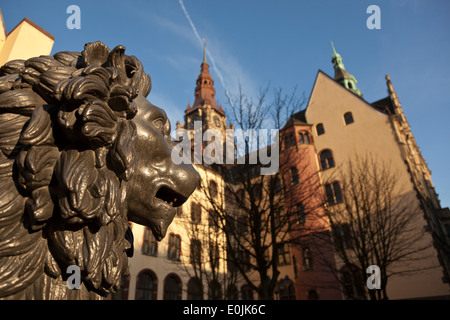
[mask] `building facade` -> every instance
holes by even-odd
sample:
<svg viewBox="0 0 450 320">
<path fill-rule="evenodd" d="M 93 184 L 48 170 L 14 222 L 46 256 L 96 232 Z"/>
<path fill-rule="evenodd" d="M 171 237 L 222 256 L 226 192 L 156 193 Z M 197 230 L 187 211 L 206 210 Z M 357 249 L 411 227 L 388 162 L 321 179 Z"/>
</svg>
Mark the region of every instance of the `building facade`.
<svg viewBox="0 0 450 320">
<path fill-rule="evenodd" d="M 4 65 L 6 62 L 17 59 L 21 59 L 25 60 L 34 57 L 42 55 L 49 55 L 52 49 L 54 41 L 54 37 L 49 33 L 26 17 L 15 27 L 7 34 L 2 14 L 0 10 L 0 66 Z"/>
<path fill-rule="evenodd" d="M 420 152 L 390 79 L 386 76 L 388 96 L 373 103 L 365 101 L 354 77 L 344 67 L 343 60 L 333 47 L 332 63 L 335 71 L 334 79 L 319 69 L 306 108 L 292 116 L 280 131 L 280 166 L 282 184 L 288 192 L 284 199 L 285 210 L 291 213 L 290 237 L 302 239 L 299 243 L 283 247 L 278 258 L 280 272 L 274 299 L 368 299 L 368 291 L 364 281 L 351 279 L 346 266 L 336 249 L 336 234 L 343 236 L 349 231 L 344 228 L 337 230 L 332 228 L 328 215 L 332 208 L 343 207 L 343 185 L 338 175 L 346 170 L 345 165 L 350 161 L 370 155 L 389 163 L 397 175 L 400 188 L 399 197 L 408 202 L 417 216 L 412 224 L 415 231 L 425 231 L 418 244 L 424 248 L 407 267 L 415 271 L 408 276 L 391 276 L 386 295 L 391 299 L 424 299 L 433 298 L 446 299 L 450 297 L 449 276 L 450 211 L 441 207 L 431 180 L 431 173 Z M 242 278 L 236 278 L 226 258 L 228 253 L 226 235 L 212 223 L 214 210 L 211 206 L 209 197 L 213 196 L 221 206 L 233 206 L 227 197 L 223 177 L 201 162 L 194 165 L 202 177 L 202 185 L 180 209 L 165 239 L 158 243 L 153 239 L 150 231 L 139 225 L 133 225 L 135 255 L 130 261 L 130 277 L 124 280 L 124 288 L 115 297 L 132 299 L 253 299 L 258 298 Z M 226 137 L 226 130 L 231 129 L 222 106 L 217 106 L 213 81 L 205 55 L 196 82 L 194 103 L 185 109 L 184 124 L 177 122 L 177 129 L 186 129 L 193 142 L 191 147 L 203 153 L 210 142 L 194 140 L 195 133 L 203 134 L 208 129 L 217 129 Z M 248 269 L 248 277 L 256 282 L 254 271 Z M 393 269 L 405 269 L 404 265 L 394 264 Z"/>
</svg>

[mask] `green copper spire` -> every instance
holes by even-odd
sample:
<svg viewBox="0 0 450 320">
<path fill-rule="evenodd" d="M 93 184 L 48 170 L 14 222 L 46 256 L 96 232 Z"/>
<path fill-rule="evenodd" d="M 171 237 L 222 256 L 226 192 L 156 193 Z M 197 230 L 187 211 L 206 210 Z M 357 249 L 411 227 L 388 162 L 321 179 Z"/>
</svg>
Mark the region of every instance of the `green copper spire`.
<svg viewBox="0 0 450 320">
<path fill-rule="evenodd" d="M 347 89 L 360 96 L 362 96 L 361 92 L 356 86 L 357 81 L 355 77 L 347 72 L 343 63 L 342 58 L 340 54 L 336 52 L 333 42 L 331 41 L 332 50 L 333 50 L 332 60 L 331 60 L 334 66 L 335 72 L 335 80 Z"/>
</svg>

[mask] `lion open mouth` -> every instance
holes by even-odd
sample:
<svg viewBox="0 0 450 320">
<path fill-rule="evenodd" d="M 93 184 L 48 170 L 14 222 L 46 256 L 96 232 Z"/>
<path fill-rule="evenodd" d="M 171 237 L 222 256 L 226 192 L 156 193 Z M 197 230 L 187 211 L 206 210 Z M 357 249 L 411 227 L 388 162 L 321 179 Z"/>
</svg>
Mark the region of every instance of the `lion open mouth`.
<svg viewBox="0 0 450 320">
<path fill-rule="evenodd" d="M 169 187 L 165 186 L 161 186 L 156 193 L 155 198 L 157 198 L 161 200 L 174 207 L 178 207 L 182 205 L 187 199 L 188 198 L 184 196 Z"/>
</svg>

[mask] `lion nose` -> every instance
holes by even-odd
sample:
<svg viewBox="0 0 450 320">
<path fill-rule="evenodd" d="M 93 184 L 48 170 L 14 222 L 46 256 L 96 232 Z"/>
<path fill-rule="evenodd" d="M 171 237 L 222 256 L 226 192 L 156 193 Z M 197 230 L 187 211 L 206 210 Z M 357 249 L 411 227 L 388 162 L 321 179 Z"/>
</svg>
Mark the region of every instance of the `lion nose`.
<svg viewBox="0 0 450 320">
<path fill-rule="evenodd" d="M 183 195 L 184 197 L 188 198 L 200 184 L 201 179 L 199 173 L 197 172 L 192 164 L 179 164 L 177 170 L 174 170 L 173 176 L 175 184 L 178 186 L 177 191 Z"/>
</svg>

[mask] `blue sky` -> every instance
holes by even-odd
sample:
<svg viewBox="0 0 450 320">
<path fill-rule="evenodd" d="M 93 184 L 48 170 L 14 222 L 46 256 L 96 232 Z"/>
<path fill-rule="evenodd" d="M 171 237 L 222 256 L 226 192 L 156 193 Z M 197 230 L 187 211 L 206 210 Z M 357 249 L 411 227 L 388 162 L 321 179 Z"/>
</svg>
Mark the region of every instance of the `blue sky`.
<svg viewBox="0 0 450 320">
<path fill-rule="evenodd" d="M 272 88 L 280 87 L 288 92 L 296 88 L 308 98 L 318 69 L 334 77 L 330 41 L 334 42 L 336 49 L 342 56 L 347 70 L 357 78 L 359 88 L 369 103 L 387 96 L 385 75 L 389 74 L 422 153 L 432 171 L 432 178 L 443 206 L 450 206 L 450 177 L 448 168 L 450 160 L 450 93 L 450 0 L 410 0 L 384 1 L 346 0 L 342 1 L 326 0 L 242 0 L 214 1 L 208 0 L 92 1 L 31 1 L 17 0 L 0 4 L 8 32 L 26 16 L 56 37 L 52 53 L 60 51 L 82 51 L 84 43 L 101 40 L 111 48 L 120 44 L 127 48 L 127 53 L 135 55 L 143 62 L 145 70 L 152 76 L 153 88 L 148 99 L 166 110 L 173 126 L 178 121 L 183 122 L 184 108 L 194 100 L 195 80 L 199 73 L 202 59 L 202 42 L 194 32 L 193 25 L 201 38 L 206 37 L 211 74 L 215 80 L 217 100 L 226 108 L 225 87 L 233 96 L 240 81 L 246 93 L 254 96 L 270 82 Z M 381 30 L 370 30 L 366 27 L 367 7 L 373 3 L 381 8 Z M 73 4 L 81 8 L 81 30 L 66 28 L 67 7 Z M 192 23 L 188 19 L 180 4 L 183 4 Z"/>
</svg>

